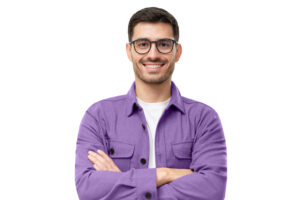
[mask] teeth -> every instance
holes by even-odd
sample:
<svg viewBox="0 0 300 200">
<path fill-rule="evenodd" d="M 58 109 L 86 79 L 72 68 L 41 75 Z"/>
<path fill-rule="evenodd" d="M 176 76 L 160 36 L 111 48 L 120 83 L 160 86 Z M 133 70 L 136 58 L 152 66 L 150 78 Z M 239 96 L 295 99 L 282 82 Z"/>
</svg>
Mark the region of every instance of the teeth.
<svg viewBox="0 0 300 200">
<path fill-rule="evenodd" d="M 160 65 L 145 65 L 146 67 L 153 68 L 158 68 L 162 66 Z"/>
</svg>

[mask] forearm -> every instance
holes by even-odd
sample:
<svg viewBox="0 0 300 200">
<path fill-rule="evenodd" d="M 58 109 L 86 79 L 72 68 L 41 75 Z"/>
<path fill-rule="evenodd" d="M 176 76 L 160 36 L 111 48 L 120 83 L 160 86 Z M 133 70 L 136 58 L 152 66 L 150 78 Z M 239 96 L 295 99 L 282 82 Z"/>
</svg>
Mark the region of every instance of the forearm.
<svg viewBox="0 0 300 200">
<path fill-rule="evenodd" d="M 115 200 L 119 199 L 130 200 L 135 198 L 142 199 L 146 193 L 150 193 L 154 197 L 156 196 L 155 173 L 156 173 L 154 169 L 135 169 L 133 168 L 128 171 L 124 172 L 100 171 L 91 170 L 87 169 L 78 173 L 76 177 L 76 185 L 78 194 L 80 199 L 84 200 L 99 199 L 106 199 Z"/>
<path fill-rule="evenodd" d="M 214 172 L 210 170 L 202 170 L 196 173 L 196 171 L 192 174 L 173 181 L 163 185 L 157 188 L 157 193 L 158 199 L 163 200 L 189 199 L 190 200 L 224 200 L 226 185 L 226 174 L 222 173 Z"/>
</svg>

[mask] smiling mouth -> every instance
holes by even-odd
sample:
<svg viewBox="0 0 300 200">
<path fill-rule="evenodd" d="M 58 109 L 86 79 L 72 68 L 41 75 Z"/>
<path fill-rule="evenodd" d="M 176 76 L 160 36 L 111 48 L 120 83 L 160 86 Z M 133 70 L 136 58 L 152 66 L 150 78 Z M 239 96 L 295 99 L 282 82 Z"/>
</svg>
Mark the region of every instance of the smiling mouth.
<svg viewBox="0 0 300 200">
<path fill-rule="evenodd" d="M 164 64 L 143 64 L 144 67 L 155 69 L 156 68 L 160 68 L 164 66 Z"/>
</svg>

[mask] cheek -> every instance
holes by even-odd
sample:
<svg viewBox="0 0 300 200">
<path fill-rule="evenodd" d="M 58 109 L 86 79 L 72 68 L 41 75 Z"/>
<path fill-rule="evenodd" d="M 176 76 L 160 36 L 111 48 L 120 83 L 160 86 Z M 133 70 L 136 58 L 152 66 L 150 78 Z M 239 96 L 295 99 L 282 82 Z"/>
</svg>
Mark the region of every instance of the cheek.
<svg viewBox="0 0 300 200">
<path fill-rule="evenodd" d="M 135 53 L 136 52 L 131 52 L 131 54 L 132 62 L 137 63 L 140 61 L 140 56 Z"/>
<path fill-rule="evenodd" d="M 176 53 L 173 54 L 168 58 L 169 64 L 175 63 L 176 59 Z"/>
<path fill-rule="evenodd" d="M 172 62 L 176 60 L 177 52 L 175 50 L 174 48 L 171 54 L 168 54 L 167 58 L 169 62 Z"/>
<path fill-rule="evenodd" d="M 141 64 L 141 63 L 143 59 L 143 57 L 139 56 L 134 56 L 135 63 L 140 64 Z"/>
</svg>

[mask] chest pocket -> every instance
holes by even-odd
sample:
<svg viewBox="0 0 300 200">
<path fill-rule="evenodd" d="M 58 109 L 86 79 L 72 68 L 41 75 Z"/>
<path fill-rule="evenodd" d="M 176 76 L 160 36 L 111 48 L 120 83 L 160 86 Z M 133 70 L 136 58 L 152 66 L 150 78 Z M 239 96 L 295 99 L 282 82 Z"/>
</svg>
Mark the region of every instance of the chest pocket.
<svg viewBox="0 0 300 200">
<path fill-rule="evenodd" d="M 172 143 L 172 149 L 174 156 L 174 160 L 172 163 L 173 166 L 171 167 L 178 168 L 182 168 L 189 169 L 192 159 L 192 152 L 193 142 L 187 141 L 189 142 Z"/>
<path fill-rule="evenodd" d="M 134 151 L 134 145 L 121 142 L 117 141 L 109 141 L 109 147 L 108 151 L 109 157 L 111 157 L 114 162 L 119 168 L 122 172 L 127 171 L 130 169 L 131 165 L 131 159 L 133 155 Z"/>
</svg>

